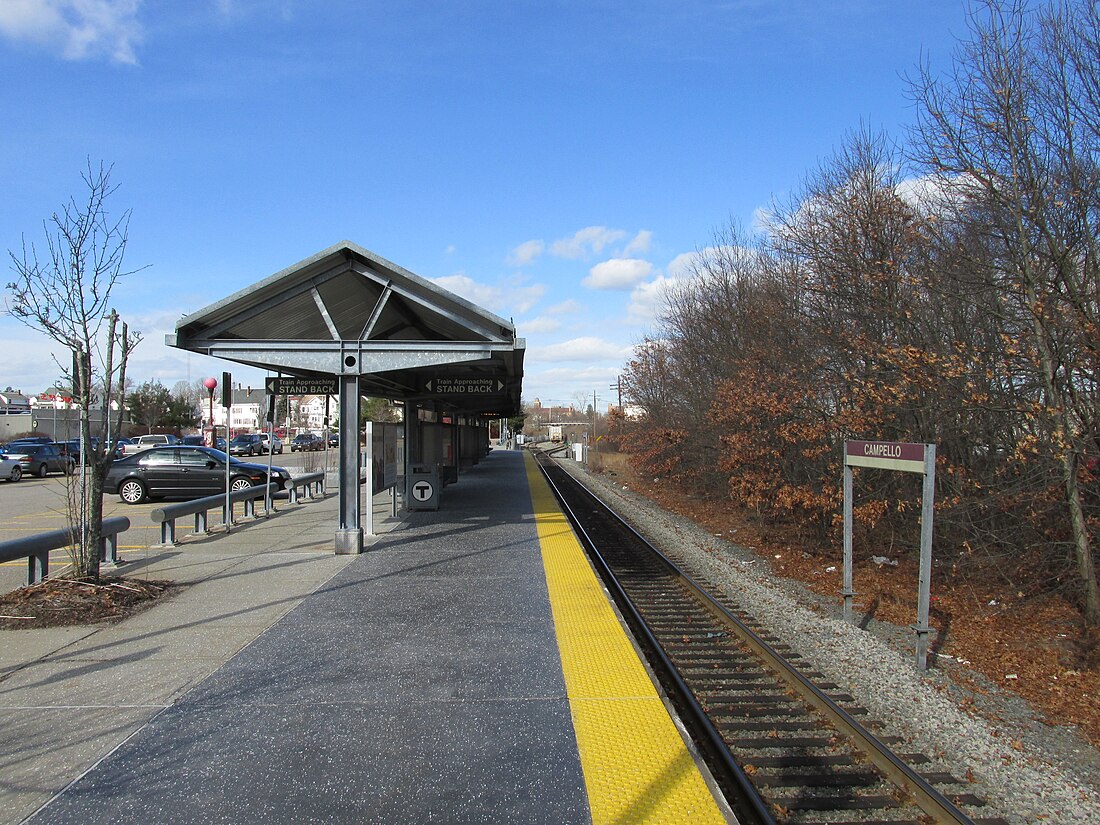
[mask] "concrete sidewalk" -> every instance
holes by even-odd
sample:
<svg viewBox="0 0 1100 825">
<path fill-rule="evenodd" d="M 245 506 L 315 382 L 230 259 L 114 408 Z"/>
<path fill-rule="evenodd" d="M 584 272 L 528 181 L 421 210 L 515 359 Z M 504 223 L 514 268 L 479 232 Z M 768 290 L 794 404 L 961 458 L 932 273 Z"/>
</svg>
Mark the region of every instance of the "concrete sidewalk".
<svg viewBox="0 0 1100 825">
<path fill-rule="evenodd" d="M 0 825 L 18 824 L 253 641 L 312 592 L 342 570 L 356 557 L 333 555 L 339 496 L 330 493 L 327 498 L 296 505 L 280 502 L 276 514 L 237 526 L 231 534 L 189 540 L 178 547 L 121 554 L 125 564 L 118 569 L 122 575 L 174 581 L 186 586 L 170 600 L 116 625 L 0 632 Z M 389 505 L 387 493 L 375 498 L 376 531 L 393 529 L 393 519 L 384 524 Z"/>
</svg>

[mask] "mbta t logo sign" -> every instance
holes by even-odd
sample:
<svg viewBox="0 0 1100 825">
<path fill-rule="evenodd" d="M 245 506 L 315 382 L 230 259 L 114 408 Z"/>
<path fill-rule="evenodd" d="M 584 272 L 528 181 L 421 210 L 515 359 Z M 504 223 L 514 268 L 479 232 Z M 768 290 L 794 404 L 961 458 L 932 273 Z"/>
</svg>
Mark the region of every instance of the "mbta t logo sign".
<svg viewBox="0 0 1100 825">
<path fill-rule="evenodd" d="M 412 497 L 417 501 L 422 503 L 427 502 L 431 499 L 434 494 L 434 487 L 432 483 L 426 480 L 419 480 L 414 482 L 411 489 Z"/>
<path fill-rule="evenodd" d="M 439 510 L 439 494 L 442 487 L 438 471 L 433 467 L 431 472 L 425 467 L 413 467 L 408 480 L 406 506 L 411 510 Z"/>
</svg>

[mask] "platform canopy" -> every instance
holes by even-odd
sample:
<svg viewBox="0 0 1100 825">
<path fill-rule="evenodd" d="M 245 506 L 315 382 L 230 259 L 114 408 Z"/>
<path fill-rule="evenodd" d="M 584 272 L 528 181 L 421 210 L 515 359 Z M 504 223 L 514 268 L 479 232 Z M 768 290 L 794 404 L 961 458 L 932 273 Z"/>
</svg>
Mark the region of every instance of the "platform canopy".
<svg viewBox="0 0 1100 825">
<path fill-rule="evenodd" d="M 177 321 L 175 334 L 166 336 L 168 345 L 294 377 L 319 378 L 358 375 L 361 394 L 406 401 L 433 400 L 439 407 L 461 413 L 510 416 L 519 412 L 525 341 L 516 337 L 513 324 L 351 242 L 344 241 Z"/>
</svg>

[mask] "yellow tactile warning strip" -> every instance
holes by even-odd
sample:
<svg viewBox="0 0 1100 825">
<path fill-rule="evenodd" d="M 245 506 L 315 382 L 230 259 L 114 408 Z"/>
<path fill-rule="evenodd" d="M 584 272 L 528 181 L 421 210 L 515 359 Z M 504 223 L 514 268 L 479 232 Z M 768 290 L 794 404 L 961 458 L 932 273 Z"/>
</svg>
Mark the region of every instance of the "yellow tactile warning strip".
<svg viewBox="0 0 1100 825">
<path fill-rule="evenodd" d="M 726 823 L 725 819 L 616 615 L 568 523 L 530 454 L 526 454 L 527 472 L 574 728 L 594 825 L 638 823 Z"/>
</svg>

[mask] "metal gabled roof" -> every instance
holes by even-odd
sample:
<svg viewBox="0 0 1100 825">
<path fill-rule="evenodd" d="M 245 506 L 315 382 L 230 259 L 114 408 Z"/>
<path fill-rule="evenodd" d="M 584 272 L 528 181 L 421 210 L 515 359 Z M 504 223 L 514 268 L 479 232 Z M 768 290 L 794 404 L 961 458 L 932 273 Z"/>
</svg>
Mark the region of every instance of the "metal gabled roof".
<svg viewBox="0 0 1100 825">
<path fill-rule="evenodd" d="M 510 323 L 427 280 L 346 240 L 179 320 L 174 335 L 167 336 L 168 345 L 299 377 L 358 375 L 363 393 L 402 400 L 429 399 L 432 377 L 496 378 L 502 392 L 479 399 L 448 396 L 439 400 L 459 411 L 511 414 L 520 408 L 520 385 L 525 344 Z"/>
</svg>

